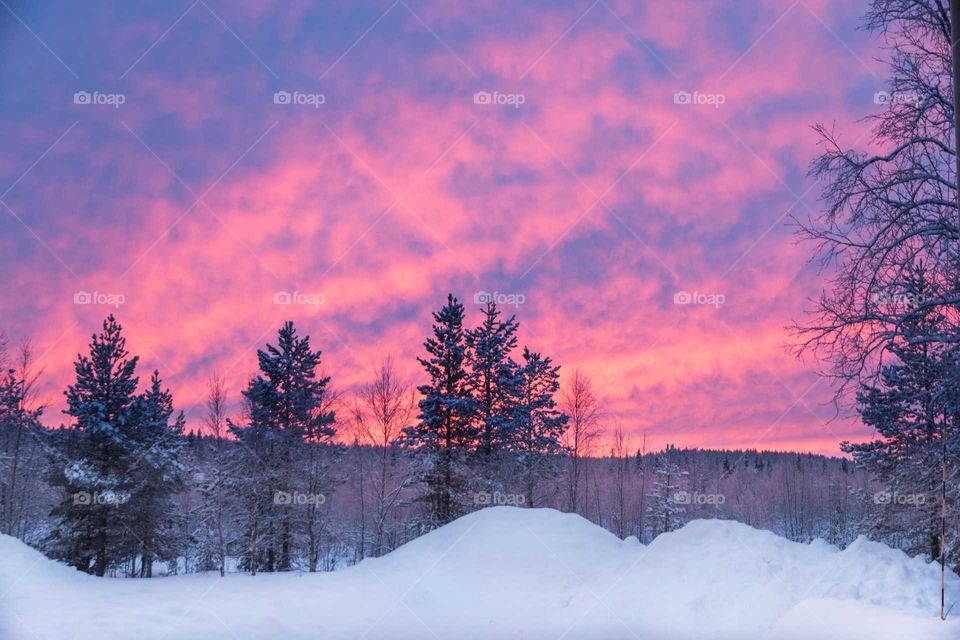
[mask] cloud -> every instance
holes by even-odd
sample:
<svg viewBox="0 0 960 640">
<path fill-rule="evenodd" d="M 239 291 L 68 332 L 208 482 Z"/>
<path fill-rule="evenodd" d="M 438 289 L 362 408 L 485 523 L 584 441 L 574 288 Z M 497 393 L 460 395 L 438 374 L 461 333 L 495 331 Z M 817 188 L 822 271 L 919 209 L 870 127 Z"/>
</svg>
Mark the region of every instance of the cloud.
<svg viewBox="0 0 960 640">
<path fill-rule="evenodd" d="M 780 3 L 657 3 L 640 7 L 614 1 L 587 6 L 485 2 L 464 6 L 430 3 L 317 7 L 296 3 L 197 6 L 164 36 L 180 12 L 154 8 L 92 11 L 80 27 L 53 11 L 23 16 L 82 77 L 78 83 L 27 31 L 13 29 L 10 70 L 0 74 L 0 133 L 9 142 L 0 153 L 0 192 L 26 174 L 3 198 L 23 221 L 0 209 L 0 247 L 11 293 L 0 300 L 4 329 L 33 339 L 45 369 L 41 390 L 51 403 L 46 422 L 57 425 L 71 361 L 108 311 L 115 311 L 130 332 L 129 348 L 143 357 L 142 373 L 158 367 L 197 428 L 207 375 L 225 373 L 235 401 L 262 345 L 290 318 L 322 349 L 336 385 L 348 390 L 363 381 L 373 360 L 391 351 L 411 380 L 431 316 L 450 290 L 464 299 L 475 322 L 474 291 L 522 292 L 526 302 L 516 309 L 525 343 L 592 377 L 605 399 L 610 425 L 619 420 L 635 439 L 646 430 L 653 443 L 835 450 L 838 438 L 864 435 L 851 420 L 830 422 L 829 389 L 787 351 L 789 326 L 821 284 L 784 224 L 791 212 L 806 215 L 818 205 L 805 168 L 817 151 L 809 124 L 836 120 L 856 134 L 877 74 L 874 45 L 855 29 L 856 2 L 797 4 L 785 19 Z M 74 90 L 123 91 L 127 101 L 118 109 L 71 104 Z M 77 290 L 124 294 L 120 308 L 73 304 Z M 721 306 L 675 305 L 678 291 L 723 294 Z M 323 94 L 323 104 L 274 104 L 275 91 Z M 323 296 L 320 304 L 277 305 L 277 291 Z M 700 104 L 676 104 L 677 91 L 715 96 Z M 475 104 L 478 90 L 501 95 L 502 103 Z"/>
</svg>

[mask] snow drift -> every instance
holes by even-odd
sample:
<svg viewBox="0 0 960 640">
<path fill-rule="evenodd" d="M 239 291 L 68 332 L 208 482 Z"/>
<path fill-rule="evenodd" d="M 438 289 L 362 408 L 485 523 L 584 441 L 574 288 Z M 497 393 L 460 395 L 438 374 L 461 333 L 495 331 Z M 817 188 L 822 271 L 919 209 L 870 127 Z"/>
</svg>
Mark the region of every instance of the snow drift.
<svg viewBox="0 0 960 640">
<path fill-rule="evenodd" d="M 767 638 L 779 640 L 916 638 L 926 640 L 960 637 L 959 620 L 939 621 L 939 567 L 862 538 L 843 551 L 820 541 L 802 545 L 733 521 L 699 520 L 644 546 L 634 539 L 623 540 L 577 516 L 553 511 L 497 507 L 470 514 L 387 555 L 335 573 L 244 576 L 203 574 L 141 580 L 97 579 L 51 561 L 15 539 L 0 536 L 0 639 L 245 638 L 525 638 L 668 639 Z M 960 599 L 960 578 L 948 576 L 948 603 Z"/>
</svg>

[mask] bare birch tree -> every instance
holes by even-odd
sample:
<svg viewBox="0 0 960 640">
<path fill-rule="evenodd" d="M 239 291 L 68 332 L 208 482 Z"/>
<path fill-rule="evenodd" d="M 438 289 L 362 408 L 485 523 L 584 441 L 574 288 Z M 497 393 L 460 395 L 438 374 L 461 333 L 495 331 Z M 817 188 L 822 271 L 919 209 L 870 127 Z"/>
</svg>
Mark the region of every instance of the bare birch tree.
<svg viewBox="0 0 960 640">
<path fill-rule="evenodd" d="M 875 93 L 875 102 L 883 107 L 881 112 L 867 117 L 873 133 L 860 149 L 845 146 L 832 127 L 815 125 L 825 151 L 813 164 L 811 173 L 823 183 L 824 212 L 797 221 L 800 237 L 814 242 L 817 259 L 833 270 L 829 286 L 815 303 L 810 321 L 797 326 L 800 353 L 811 352 L 827 361 L 826 373 L 838 380 L 840 392 L 855 390 L 855 383 L 876 378 L 889 344 L 905 341 L 960 343 L 960 217 L 957 210 L 949 6 L 942 0 L 873 0 L 866 16 L 866 27 L 883 37 L 891 52 L 889 90 Z M 914 318 L 936 312 L 944 321 L 925 335 L 905 337 L 905 329 Z M 924 270 L 930 286 L 920 299 L 909 289 L 918 269 Z"/>
<path fill-rule="evenodd" d="M 209 511 L 205 515 L 209 519 L 206 529 L 211 532 L 214 552 L 213 557 L 221 576 L 225 575 L 227 552 L 225 532 L 225 521 L 227 505 L 227 484 L 228 480 L 226 454 L 224 438 L 226 434 L 226 396 L 223 377 L 213 374 L 207 382 L 208 397 L 206 401 L 207 411 L 205 418 L 208 433 L 213 439 L 213 458 L 211 466 L 212 476 L 203 488 Z"/>
<path fill-rule="evenodd" d="M 381 556 L 385 550 L 385 531 L 387 523 L 398 504 L 403 490 L 408 484 L 408 480 L 394 472 L 398 452 L 395 443 L 404 428 L 415 419 L 416 401 L 412 387 L 400 379 L 395 369 L 392 358 L 388 356 L 375 367 L 373 380 L 362 387 L 355 400 L 354 415 L 359 443 L 373 447 L 376 457 L 376 467 L 372 475 L 370 484 L 374 502 L 374 536 L 371 553 L 375 556 Z"/>
<path fill-rule="evenodd" d="M 601 404 L 589 378 L 579 370 L 575 370 L 567 385 L 561 390 L 561 406 L 564 413 L 570 417 L 565 439 L 565 445 L 569 453 L 569 465 L 567 495 L 567 507 L 570 512 L 577 512 L 581 497 L 580 486 L 585 474 L 584 470 L 586 461 L 593 451 L 600 432 Z M 588 501 L 590 496 L 582 496 Z"/>
</svg>

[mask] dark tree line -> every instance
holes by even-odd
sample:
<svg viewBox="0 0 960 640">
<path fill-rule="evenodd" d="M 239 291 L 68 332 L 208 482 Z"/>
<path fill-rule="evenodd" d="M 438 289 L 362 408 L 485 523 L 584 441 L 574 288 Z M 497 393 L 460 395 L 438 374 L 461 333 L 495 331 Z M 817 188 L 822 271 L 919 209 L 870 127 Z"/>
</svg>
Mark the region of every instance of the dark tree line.
<svg viewBox="0 0 960 640">
<path fill-rule="evenodd" d="M 552 359 L 518 346 L 516 318 L 505 318 L 494 304 L 482 307 L 478 324 L 467 326 L 465 307 L 449 295 L 424 344 L 424 383 L 415 389 L 399 378 L 389 357 L 376 366 L 372 379 L 349 399 L 333 387 L 318 350 L 288 322 L 280 328 L 276 342 L 257 352 L 258 370 L 242 391 L 239 415 L 227 416 L 228 397 L 221 377 L 211 376 L 202 431 L 184 433 L 184 421 L 157 371 L 142 386 L 137 375 L 138 358 L 128 354 L 120 325 L 111 315 L 74 365 L 75 381 L 66 389 L 68 425 L 53 430 L 40 426 L 41 408 L 33 398 L 28 349 L 0 380 L 0 493 L 4 530 L 88 573 L 145 577 L 182 571 L 257 572 L 328 570 L 386 552 L 469 511 L 500 503 L 574 511 L 623 537 L 633 535 L 646 542 L 695 518 L 733 518 L 805 542 L 819 536 L 843 546 L 865 531 L 914 553 L 933 553 L 934 501 L 904 504 L 895 497 L 910 491 L 929 494 L 938 487 L 928 457 L 944 425 L 956 421 L 955 400 L 931 383 L 957 366 L 951 351 L 922 342 L 900 346 L 878 385 L 864 388 L 860 398 L 864 420 L 884 436 L 871 443 L 845 445 L 866 471 L 833 457 L 749 451 L 637 450 L 618 425 L 609 451 L 598 437 L 604 419 L 598 395 L 585 375 L 575 371 L 564 388 Z"/>
<path fill-rule="evenodd" d="M 279 331 L 276 344 L 258 351 L 258 371 L 243 390 L 241 416 L 228 418 L 222 378 L 211 377 L 204 436 L 184 433 L 185 420 L 156 370 L 142 390 L 137 373 L 138 357 L 129 355 L 120 323 L 111 315 L 74 364 L 75 380 L 65 391 L 70 424 L 51 431 L 39 424 L 42 409 L 29 403 L 31 375 L 26 365 L 0 376 L 0 434 L 4 448 L 4 483 L 0 485 L 4 531 L 19 535 L 17 503 L 25 488 L 41 486 L 52 503 L 44 537 L 34 541 L 47 552 L 81 570 L 101 576 L 113 571 L 150 578 L 158 562 L 169 572 L 191 556 L 195 568 L 225 573 L 229 568 L 267 572 L 325 568 L 323 549 L 331 533 L 328 500 L 345 480 L 344 463 L 348 448 L 338 438 L 336 407 L 345 405 L 323 371 L 320 352 L 288 322 Z M 412 411 L 413 397 L 388 364 L 381 367 L 379 379 L 359 393 L 353 411 L 354 455 L 362 466 L 369 446 L 380 450 L 367 467 L 376 475 L 376 538 L 370 551 L 362 538 L 358 555 L 379 554 L 394 546 L 385 538 L 392 513 L 403 504 L 421 505 L 407 516 L 410 530 L 419 532 L 448 522 L 472 507 L 465 491 L 502 491 L 511 473 L 519 469 L 532 501 L 538 481 L 559 471 L 560 439 L 566 420 L 552 399 L 559 386 L 559 369 L 550 359 L 525 349 L 515 361 L 517 320 L 503 320 L 493 303 L 484 308 L 484 321 L 475 329 L 462 328 L 464 308 L 450 295 L 447 306 L 435 315 L 434 335 L 425 342 L 427 357 L 420 359 L 431 382 L 420 387 L 419 416 Z M 29 447 L 31 462 L 42 458 L 45 477 L 27 483 L 22 468 Z M 363 522 L 366 474 L 360 473 Z M 396 479 L 396 468 L 410 461 L 403 479 Z"/>
</svg>

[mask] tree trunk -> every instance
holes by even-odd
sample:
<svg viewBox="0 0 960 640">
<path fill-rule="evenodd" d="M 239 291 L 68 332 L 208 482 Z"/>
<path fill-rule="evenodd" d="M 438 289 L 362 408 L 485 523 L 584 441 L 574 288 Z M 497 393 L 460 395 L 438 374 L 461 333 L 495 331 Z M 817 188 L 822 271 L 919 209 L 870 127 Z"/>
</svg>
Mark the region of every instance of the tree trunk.
<svg viewBox="0 0 960 640">
<path fill-rule="evenodd" d="M 98 530 L 96 535 L 94 544 L 95 552 L 94 574 L 100 577 L 104 576 L 107 568 L 107 534 L 106 530 L 107 526 L 107 513 L 101 506 L 98 515 Z"/>
</svg>

